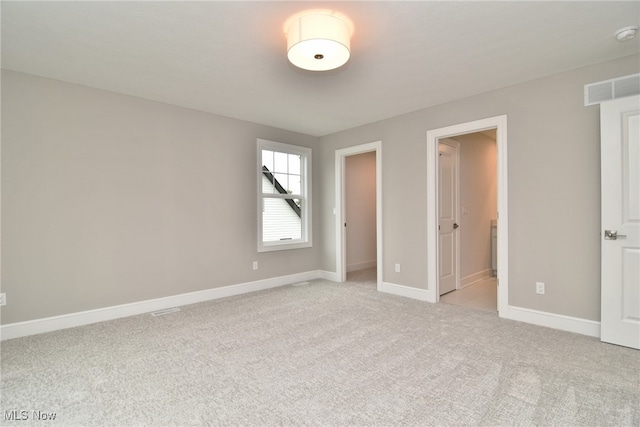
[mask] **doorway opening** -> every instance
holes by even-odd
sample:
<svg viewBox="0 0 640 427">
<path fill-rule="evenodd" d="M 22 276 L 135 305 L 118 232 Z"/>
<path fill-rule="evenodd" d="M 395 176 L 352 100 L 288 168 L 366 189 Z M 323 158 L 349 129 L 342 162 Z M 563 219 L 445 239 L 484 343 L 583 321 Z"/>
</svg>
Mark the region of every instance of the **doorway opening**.
<svg viewBox="0 0 640 427">
<path fill-rule="evenodd" d="M 381 141 L 375 142 L 337 150 L 335 154 L 336 192 L 336 269 L 337 281 L 342 282 L 347 281 L 347 272 L 363 271 L 365 275 L 375 273 L 377 291 L 382 289 L 382 196 L 381 163 Z M 375 188 L 365 192 L 357 191 L 356 197 L 365 201 L 369 208 L 363 211 L 354 199 L 349 196 L 349 188 L 353 189 L 350 194 L 354 195 L 354 189 L 360 185 L 357 181 L 373 175 L 375 179 L 367 185 Z M 361 242 L 369 248 L 362 250 L 355 241 L 347 242 L 349 235 L 351 240 L 361 239 L 369 242 Z M 349 214 L 355 223 L 349 226 Z M 369 247 L 375 240 L 375 251 Z M 354 173 L 356 182 L 348 181 L 349 177 L 353 178 Z M 348 177 L 347 166 L 351 172 Z M 376 171 L 370 171 L 373 166 Z M 375 212 L 370 212 L 372 206 Z M 369 199 L 375 197 L 374 201 Z"/>
<path fill-rule="evenodd" d="M 440 190 L 440 141 L 459 138 L 463 135 L 486 132 L 495 132 L 496 159 L 496 201 L 495 222 L 497 233 L 495 245 L 496 250 L 495 263 L 497 290 L 497 309 L 501 317 L 507 316 L 508 300 L 508 224 L 507 179 L 507 120 L 505 115 L 461 124 L 433 130 L 427 131 L 427 147 L 428 175 L 427 198 L 428 205 L 427 220 L 428 231 L 427 240 L 428 252 L 427 256 L 428 282 L 427 298 L 431 302 L 439 302 L 441 293 L 440 288 L 440 280 L 443 267 L 440 249 L 443 244 L 440 240 L 439 230 L 441 197 Z M 451 262 L 456 263 L 453 275 L 457 274 L 455 289 L 460 289 L 460 269 L 459 250 Z M 489 273 L 493 273 L 493 265 L 490 271 L 479 270 L 477 275 L 469 274 L 465 282 L 472 282 Z M 460 218 L 464 206 L 457 205 L 461 208 L 456 207 L 456 219 Z M 492 225 L 489 219 L 485 231 L 490 234 Z M 454 234 L 459 246 L 459 236 Z M 461 224 L 454 220 L 453 224 Z"/>
<path fill-rule="evenodd" d="M 438 189 L 439 217 L 438 221 L 439 243 L 439 289 L 440 301 L 453 304 L 497 313 L 497 253 L 496 242 L 492 239 L 497 237 L 497 160 L 496 129 L 490 129 L 482 132 L 477 132 L 439 139 L 439 180 Z"/>
</svg>

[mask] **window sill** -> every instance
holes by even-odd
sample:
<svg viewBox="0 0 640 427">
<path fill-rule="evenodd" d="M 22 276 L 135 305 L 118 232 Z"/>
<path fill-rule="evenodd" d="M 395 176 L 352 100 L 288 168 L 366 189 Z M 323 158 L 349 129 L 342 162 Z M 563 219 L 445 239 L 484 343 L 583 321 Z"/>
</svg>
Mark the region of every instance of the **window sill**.
<svg viewBox="0 0 640 427">
<path fill-rule="evenodd" d="M 264 243 L 258 247 L 258 252 L 269 252 L 286 250 L 306 248 L 312 247 L 312 243 L 309 241 L 305 242 L 297 241 L 299 242 L 283 243 Z"/>
</svg>

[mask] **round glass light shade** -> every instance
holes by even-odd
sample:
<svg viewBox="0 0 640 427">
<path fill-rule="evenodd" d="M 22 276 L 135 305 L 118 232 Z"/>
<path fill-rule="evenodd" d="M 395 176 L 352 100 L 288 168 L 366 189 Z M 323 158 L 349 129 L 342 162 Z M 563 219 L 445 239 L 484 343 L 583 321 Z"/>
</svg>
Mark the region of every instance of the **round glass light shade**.
<svg viewBox="0 0 640 427">
<path fill-rule="evenodd" d="M 289 61 L 296 66 L 303 69 L 315 71 L 324 71 L 334 69 L 344 65 L 350 58 L 350 30 L 347 24 L 341 19 L 335 16 L 326 14 L 310 14 L 301 16 L 293 21 L 290 25 L 287 32 L 287 48 Z"/>
</svg>

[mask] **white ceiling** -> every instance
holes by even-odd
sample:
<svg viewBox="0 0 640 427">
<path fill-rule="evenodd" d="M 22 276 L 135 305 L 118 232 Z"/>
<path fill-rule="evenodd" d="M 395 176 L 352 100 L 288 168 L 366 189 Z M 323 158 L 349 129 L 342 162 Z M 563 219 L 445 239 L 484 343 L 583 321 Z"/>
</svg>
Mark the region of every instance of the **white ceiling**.
<svg viewBox="0 0 640 427">
<path fill-rule="evenodd" d="M 579 67 L 640 53 L 639 37 L 626 43 L 618 43 L 613 35 L 621 27 L 640 24 L 640 2 L 511 2 L 446 1 L 332 2 L 291 1 L 111 2 L 26 2 L 1 1 L 2 68 L 9 69 L 159 101 L 308 134 L 319 136 Z M 320 7 L 333 9 L 350 17 L 355 27 L 350 61 L 343 68 L 323 73 L 298 70 L 286 61 L 286 42 L 282 26 L 289 16 L 301 11 Z"/>
</svg>

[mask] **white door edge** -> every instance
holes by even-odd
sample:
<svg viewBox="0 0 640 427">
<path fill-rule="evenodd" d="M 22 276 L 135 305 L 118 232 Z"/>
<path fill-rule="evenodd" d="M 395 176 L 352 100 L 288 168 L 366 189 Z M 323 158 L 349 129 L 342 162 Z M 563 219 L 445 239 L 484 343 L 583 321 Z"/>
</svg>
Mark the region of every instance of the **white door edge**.
<svg viewBox="0 0 640 427">
<path fill-rule="evenodd" d="M 637 128 L 639 127 L 640 95 L 630 96 L 600 103 L 601 139 L 601 295 L 601 341 L 610 343 L 640 349 L 640 257 L 640 226 L 638 222 L 640 202 L 637 198 L 638 174 L 640 143 Z M 604 236 L 605 230 L 616 230 L 617 238 Z"/>
<path fill-rule="evenodd" d="M 459 223 L 460 221 L 460 142 L 453 140 L 439 140 L 438 143 L 447 145 L 455 149 L 455 184 L 454 189 L 455 203 L 454 222 Z M 460 289 L 460 233 L 455 231 L 455 252 L 454 250 L 455 264 L 454 278 L 455 284 L 455 290 Z M 438 256 L 442 255 L 439 251 Z M 437 295 L 441 295 L 439 291 Z M 440 189 L 438 186 L 438 192 Z"/>
</svg>

